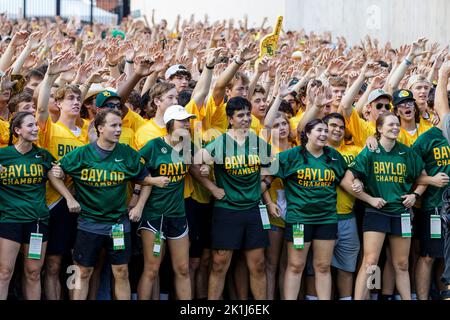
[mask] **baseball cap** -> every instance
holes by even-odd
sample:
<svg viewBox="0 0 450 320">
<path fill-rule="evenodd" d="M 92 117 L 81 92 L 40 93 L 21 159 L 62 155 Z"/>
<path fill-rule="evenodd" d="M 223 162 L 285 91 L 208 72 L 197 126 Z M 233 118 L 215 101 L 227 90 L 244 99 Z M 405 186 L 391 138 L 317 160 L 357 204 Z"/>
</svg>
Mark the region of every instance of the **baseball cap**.
<svg viewBox="0 0 450 320">
<path fill-rule="evenodd" d="M 195 118 L 197 117 L 193 114 L 188 113 L 183 106 L 178 105 L 175 105 L 168 107 L 165 112 L 163 118 L 165 124 L 172 120 L 184 120 L 190 118 Z"/>
<path fill-rule="evenodd" d="M 168 80 L 174 75 L 179 72 L 180 72 L 191 75 L 190 74 L 190 73 L 186 67 L 180 64 L 175 64 L 177 65 L 173 65 L 166 70 L 165 75 L 165 79 Z"/>
<path fill-rule="evenodd" d="M 115 29 L 111 31 L 111 34 L 113 38 L 117 38 L 119 35 L 124 41 L 125 37 L 125 33 L 123 31 L 116 29 Z"/>
<path fill-rule="evenodd" d="M 382 89 L 376 89 L 372 91 L 371 91 L 368 97 L 368 101 L 367 104 L 369 104 L 381 97 L 385 97 L 389 99 L 390 100 L 392 100 L 392 96 L 388 93 Z"/>
<path fill-rule="evenodd" d="M 393 96 L 393 105 L 395 106 L 405 101 L 410 100 L 415 101 L 413 94 L 410 90 L 402 89 L 400 90 L 398 90 L 394 91 Z"/>
<path fill-rule="evenodd" d="M 115 97 L 120 99 L 120 96 L 116 93 L 113 91 L 108 90 L 104 90 L 98 93 L 96 98 L 95 105 L 96 107 L 100 107 L 109 99 Z"/>
</svg>

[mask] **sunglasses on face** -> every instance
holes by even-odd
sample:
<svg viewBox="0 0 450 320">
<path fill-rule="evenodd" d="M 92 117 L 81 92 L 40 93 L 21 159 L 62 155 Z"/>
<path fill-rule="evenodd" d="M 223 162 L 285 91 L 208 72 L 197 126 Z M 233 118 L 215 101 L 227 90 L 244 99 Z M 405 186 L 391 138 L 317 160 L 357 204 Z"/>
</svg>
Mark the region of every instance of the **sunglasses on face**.
<svg viewBox="0 0 450 320">
<path fill-rule="evenodd" d="M 110 102 L 103 104 L 104 105 L 100 108 L 118 109 L 122 109 L 122 104 L 120 103 L 115 103 Z"/>
<path fill-rule="evenodd" d="M 377 103 L 375 106 L 377 110 L 382 110 L 380 109 L 385 108 L 385 110 L 389 111 L 391 109 L 391 105 L 389 104 L 387 104 Z"/>
<path fill-rule="evenodd" d="M 403 103 L 402 103 L 397 106 L 401 107 L 405 107 L 407 106 L 414 107 L 414 102 L 412 101 L 408 101 Z"/>
</svg>

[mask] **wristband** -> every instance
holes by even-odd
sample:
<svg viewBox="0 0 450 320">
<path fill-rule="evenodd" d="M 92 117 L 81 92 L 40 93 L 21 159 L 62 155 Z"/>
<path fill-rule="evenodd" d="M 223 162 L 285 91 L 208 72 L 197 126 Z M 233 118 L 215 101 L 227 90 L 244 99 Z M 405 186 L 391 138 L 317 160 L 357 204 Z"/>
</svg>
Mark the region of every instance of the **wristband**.
<svg viewBox="0 0 450 320">
<path fill-rule="evenodd" d="M 406 58 L 404 58 L 405 64 L 409 66 L 410 65 L 412 64 L 412 61 L 411 61 Z"/>
<path fill-rule="evenodd" d="M 135 189 L 133 190 L 133 194 L 138 195 L 140 195 L 141 190 Z"/>
<path fill-rule="evenodd" d="M 119 64 L 110 64 L 108 61 L 107 64 L 109 67 L 115 67 Z"/>
<path fill-rule="evenodd" d="M 244 64 L 244 62 L 240 61 L 239 58 L 235 58 L 234 61 L 234 62 L 240 66 Z"/>
<path fill-rule="evenodd" d="M 125 62 L 130 64 L 134 64 L 134 61 L 132 60 L 125 60 Z"/>
<path fill-rule="evenodd" d="M 415 194 L 416 200 L 420 199 L 421 195 L 415 192 L 413 192 L 414 196 Z"/>
<path fill-rule="evenodd" d="M 214 65 L 212 66 L 205 65 L 206 68 L 210 70 L 214 69 Z"/>
</svg>

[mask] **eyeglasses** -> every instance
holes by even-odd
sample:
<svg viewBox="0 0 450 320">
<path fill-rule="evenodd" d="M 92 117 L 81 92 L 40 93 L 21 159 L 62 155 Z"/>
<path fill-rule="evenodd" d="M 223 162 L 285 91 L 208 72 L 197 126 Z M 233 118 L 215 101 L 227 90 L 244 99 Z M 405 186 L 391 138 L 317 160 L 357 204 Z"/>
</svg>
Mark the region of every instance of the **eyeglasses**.
<svg viewBox="0 0 450 320">
<path fill-rule="evenodd" d="M 377 103 L 375 106 L 377 110 L 382 110 L 380 109 L 385 108 L 385 110 L 389 111 L 391 109 L 391 105 L 389 104 L 387 104 Z"/>
<path fill-rule="evenodd" d="M 117 109 L 121 110 L 123 105 L 120 103 L 115 103 L 109 102 L 104 104 L 103 104 L 101 108 Z"/>
<path fill-rule="evenodd" d="M 405 102 L 398 104 L 398 107 L 405 107 L 407 106 L 414 107 L 414 101 L 409 101 Z"/>
</svg>

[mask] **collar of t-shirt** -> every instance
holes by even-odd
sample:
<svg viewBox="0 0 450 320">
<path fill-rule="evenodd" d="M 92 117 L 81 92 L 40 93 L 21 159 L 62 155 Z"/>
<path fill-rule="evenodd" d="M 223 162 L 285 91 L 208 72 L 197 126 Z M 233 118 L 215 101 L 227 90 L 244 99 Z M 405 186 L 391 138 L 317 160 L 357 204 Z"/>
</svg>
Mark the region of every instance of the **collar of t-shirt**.
<svg viewBox="0 0 450 320">
<path fill-rule="evenodd" d="M 110 155 L 113 151 L 114 150 L 108 150 L 102 149 L 102 148 L 98 146 L 97 142 L 93 142 L 92 144 L 95 149 L 100 157 L 101 160 L 103 160 Z"/>
<path fill-rule="evenodd" d="M 79 137 L 81 134 L 81 128 L 80 128 L 76 126 L 76 129 L 75 130 L 71 130 L 72 133 L 77 137 Z"/>
</svg>

